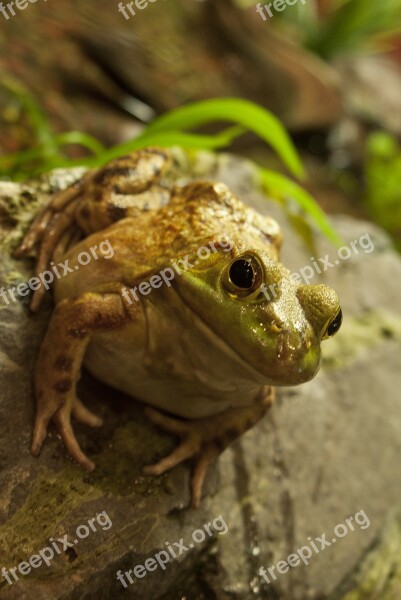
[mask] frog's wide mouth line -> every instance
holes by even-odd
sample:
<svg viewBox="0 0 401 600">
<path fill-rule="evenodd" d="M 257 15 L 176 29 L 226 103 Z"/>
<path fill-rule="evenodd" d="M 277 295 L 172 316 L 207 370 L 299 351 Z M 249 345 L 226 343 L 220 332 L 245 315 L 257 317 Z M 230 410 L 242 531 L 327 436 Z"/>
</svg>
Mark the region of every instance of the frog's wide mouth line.
<svg viewBox="0 0 401 600">
<path fill-rule="evenodd" d="M 222 351 L 232 358 L 236 362 L 240 363 L 242 367 L 250 373 L 251 380 L 263 385 L 278 385 L 274 383 L 266 381 L 266 375 L 257 369 L 243 356 L 224 339 L 216 334 L 205 320 L 197 314 L 195 312 L 186 299 L 180 293 L 177 288 L 174 288 L 174 292 L 179 296 L 180 300 L 190 312 L 195 322 L 199 324 L 201 330 L 205 333 L 206 337 L 212 340 L 216 347 L 220 347 Z M 289 387 L 293 386 L 289 383 Z M 170 292 L 173 290 L 170 287 Z"/>
</svg>

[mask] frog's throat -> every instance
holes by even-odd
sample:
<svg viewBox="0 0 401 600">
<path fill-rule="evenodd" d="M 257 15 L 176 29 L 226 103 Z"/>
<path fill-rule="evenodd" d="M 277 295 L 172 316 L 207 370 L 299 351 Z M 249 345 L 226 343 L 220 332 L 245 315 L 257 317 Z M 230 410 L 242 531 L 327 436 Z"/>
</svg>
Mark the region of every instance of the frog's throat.
<svg viewBox="0 0 401 600">
<path fill-rule="evenodd" d="M 205 320 L 200 317 L 192 308 L 176 288 L 170 288 L 169 293 L 174 292 L 185 306 L 187 310 L 191 313 L 192 317 L 202 332 L 210 341 L 215 347 L 220 348 L 223 354 L 241 366 L 249 375 L 249 381 L 257 383 L 261 385 L 268 385 L 273 386 L 275 385 L 274 381 L 270 380 L 267 376 L 254 367 L 230 345 L 227 341 L 223 339 L 214 332 Z"/>
</svg>

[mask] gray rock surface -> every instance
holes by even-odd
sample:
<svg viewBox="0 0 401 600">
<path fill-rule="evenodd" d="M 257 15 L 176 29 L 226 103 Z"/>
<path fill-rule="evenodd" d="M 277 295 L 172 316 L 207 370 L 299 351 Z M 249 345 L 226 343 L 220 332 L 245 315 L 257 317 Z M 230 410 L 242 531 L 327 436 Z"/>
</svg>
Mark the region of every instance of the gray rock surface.
<svg viewBox="0 0 401 600">
<path fill-rule="evenodd" d="M 89 476 L 68 460 L 58 438 L 53 433 L 39 459 L 31 458 L 29 447 L 34 410 L 31 389 L 31 372 L 51 309 L 50 296 L 45 309 L 32 318 L 23 302 L 6 305 L 0 298 L 0 558 L 0 567 L 13 568 L 64 534 L 72 541 L 77 528 L 105 510 L 113 526 L 98 530 L 54 558 L 51 566 L 41 566 L 11 585 L 0 576 L 0 598 L 41 600 L 126 597 L 152 599 L 254 599 L 317 600 L 341 597 L 351 589 L 343 584 L 358 570 L 376 537 L 380 536 L 386 517 L 398 503 L 401 484 L 400 459 L 401 317 L 400 313 L 401 261 L 385 235 L 372 225 L 340 216 L 332 220 L 346 244 L 369 234 L 376 248 L 368 254 L 361 250 L 311 280 L 331 284 L 340 295 L 345 319 L 340 335 L 324 344 L 324 367 L 313 381 L 297 388 L 279 390 L 277 404 L 268 416 L 222 455 L 207 481 L 207 493 L 199 511 L 184 509 L 188 502 L 189 467 L 185 465 L 158 479 L 143 476 L 140 469 L 174 445 L 175 439 L 156 430 L 142 417 L 142 406 L 84 375 L 80 395 L 103 416 L 106 424 L 99 432 L 77 427 L 79 440 L 98 466 Z M 176 176 L 196 176 L 226 181 L 242 200 L 276 217 L 284 231 L 283 262 L 296 271 L 311 263 L 311 255 L 290 225 L 287 211 L 261 194 L 255 173 L 250 164 L 235 157 L 200 154 L 182 160 Z M 58 173 L 28 185 L 0 183 L 0 288 L 30 278 L 32 264 L 11 260 L 9 252 L 32 213 L 44 202 L 48 194 L 80 173 Z M 168 564 L 165 570 L 158 568 L 124 590 L 116 578 L 116 570 L 129 570 L 181 538 L 190 543 L 192 532 L 221 515 L 228 527 L 227 534 L 209 537 Z M 258 573 L 260 566 L 270 567 L 324 533 L 330 541 L 335 527 L 362 510 L 371 523 L 367 528 L 356 528 L 310 558 L 310 564 L 291 567 L 268 585 Z M 329 255 L 332 262 L 338 259 L 336 249 L 315 233 L 313 257 Z M 400 600 L 397 590 L 385 600 Z"/>
</svg>

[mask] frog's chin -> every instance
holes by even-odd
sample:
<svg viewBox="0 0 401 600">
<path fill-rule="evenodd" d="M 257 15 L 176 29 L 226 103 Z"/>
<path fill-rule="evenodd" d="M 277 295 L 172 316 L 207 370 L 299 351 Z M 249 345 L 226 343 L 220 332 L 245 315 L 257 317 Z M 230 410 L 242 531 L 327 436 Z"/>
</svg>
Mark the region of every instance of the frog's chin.
<svg viewBox="0 0 401 600">
<path fill-rule="evenodd" d="M 277 387 L 287 387 L 300 385 L 309 381 L 313 379 L 319 370 L 320 366 L 319 364 L 314 370 L 310 370 L 304 371 L 301 369 L 297 371 L 291 370 L 280 378 L 273 377 L 269 378 L 270 380 L 270 385 Z"/>
<path fill-rule="evenodd" d="M 313 354 L 298 358 L 294 357 L 292 361 L 276 359 L 273 364 L 270 362 L 259 367 L 253 365 L 265 380 L 265 384 L 278 387 L 295 386 L 305 383 L 313 379 L 319 370 L 321 365 L 321 354 Z"/>
</svg>

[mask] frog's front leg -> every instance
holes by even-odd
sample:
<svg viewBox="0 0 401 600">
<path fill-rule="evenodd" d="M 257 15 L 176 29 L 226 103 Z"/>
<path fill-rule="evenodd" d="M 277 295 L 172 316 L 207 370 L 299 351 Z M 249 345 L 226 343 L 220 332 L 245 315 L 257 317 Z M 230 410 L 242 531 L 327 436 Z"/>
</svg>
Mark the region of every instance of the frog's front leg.
<svg viewBox="0 0 401 600">
<path fill-rule="evenodd" d="M 230 408 L 214 416 L 191 421 L 186 421 L 168 416 L 152 408 L 146 408 L 145 413 L 152 423 L 164 430 L 179 437 L 181 441 L 175 450 L 157 463 L 143 468 L 146 475 L 159 475 L 171 469 L 182 462 L 193 457 L 195 461 L 191 484 L 191 506 L 197 508 L 200 503 L 204 480 L 211 462 L 216 459 L 221 452 L 246 431 L 253 427 L 263 416 L 271 406 L 274 400 L 274 389 L 270 387 L 264 387 L 249 407 Z"/>
<path fill-rule="evenodd" d="M 94 468 L 94 464 L 82 451 L 75 437 L 71 423 L 71 415 L 81 422 L 94 427 L 101 425 L 101 420 L 84 406 L 76 396 L 76 385 L 78 381 L 85 352 L 94 333 L 100 330 L 122 327 L 128 318 L 122 299 L 118 294 L 105 294 L 87 293 L 77 298 L 65 299 L 56 306 L 40 351 L 35 377 L 35 391 L 37 406 L 36 418 L 31 452 L 34 456 L 38 455 L 46 437 L 49 422 L 53 421 L 70 455 L 80 464 L 90 471 Z M 55 348 L 61 349 L 55 352 Z"/>
</svg>

